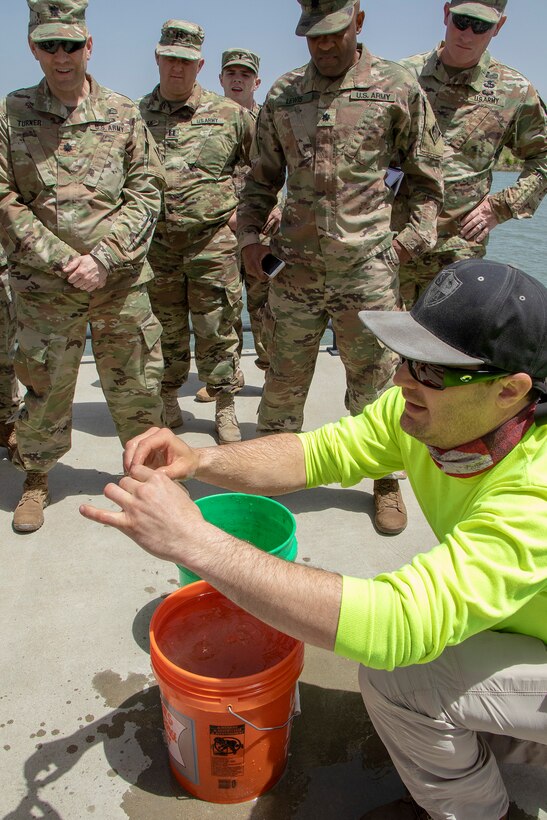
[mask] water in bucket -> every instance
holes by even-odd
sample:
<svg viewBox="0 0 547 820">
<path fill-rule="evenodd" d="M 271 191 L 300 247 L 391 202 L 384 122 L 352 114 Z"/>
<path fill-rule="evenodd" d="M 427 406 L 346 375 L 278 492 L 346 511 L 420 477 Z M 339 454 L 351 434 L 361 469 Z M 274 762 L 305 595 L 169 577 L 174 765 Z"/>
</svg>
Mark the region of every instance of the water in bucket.
<svg viewBox="0 0 547 820">
<path fill-rule="evenodd" d="M 150 646 L 152 667 L 160 688 L 170 766 L 176 778 L 190 794 L 207 801 L 218 803 L 237 803 L 253 799 L 267 791 L 279 780 L 286 766 L 292 720 L 298 712 L 297 680 L 303 668 L 304 648 L 302 643 L 264 624 L 228 600 L 206 582 L 201 581 L 183 586 L 163 601 L 154 612 L 150 628 Z"/>
</svg>

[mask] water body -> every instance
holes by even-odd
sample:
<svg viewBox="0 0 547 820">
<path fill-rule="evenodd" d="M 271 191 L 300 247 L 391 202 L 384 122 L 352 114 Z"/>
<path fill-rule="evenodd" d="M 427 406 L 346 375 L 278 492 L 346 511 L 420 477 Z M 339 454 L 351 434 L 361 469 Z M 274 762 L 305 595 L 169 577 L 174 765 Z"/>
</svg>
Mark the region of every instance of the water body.
<svg viewBox="0 0 547 820">
<path fill-rule="evenodd" d="M 518 220 L 512 219 L 495 228 L 488 243 L 487 258 L 500 262 L 511 264 L 540 280 L 547 287 L 547 196 L 532 219 Z M 518 179 L 518 172 L 496 172 L 493 176 L 492 192 L 495 193 L 513 184 Z M 244 348 L 252 348 L 252 337 L 250 333 L 244 333 Z M 322 340 L 322 344 L 332 345 L 332 334 L 327 331 Z M 248 322 L 248 315 L 245 308 L 243 314 L 243 321 Z"/>
<path fill-rule="evenodd" d="M 531 219 L 516 220 L 512 219 L 495 228 L 491 235 L 487 253 L 487 257 L 497 261 L 512 264 L 538 279 L 547 287 L 547 197 Z M 518 173 L 508 172 L 495 172 L 494 177 L 492 191 L 496 192 L 514 183 L 518 177 Z"/>
</svg>

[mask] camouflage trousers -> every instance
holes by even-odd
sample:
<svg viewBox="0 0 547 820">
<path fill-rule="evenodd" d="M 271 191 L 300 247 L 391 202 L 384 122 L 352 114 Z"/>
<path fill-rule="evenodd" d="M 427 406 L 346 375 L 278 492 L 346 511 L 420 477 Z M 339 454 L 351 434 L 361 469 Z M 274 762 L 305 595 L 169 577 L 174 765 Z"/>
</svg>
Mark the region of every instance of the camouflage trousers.
<svg viewBox="0 0 547 820">
<path fill-rule="evenodd" d="M 163 327 L 162 348 L 165 364 L 163 387 L 170 390 L 178 390 L 187 379 L 190 368 L 190 317 L 194 334 L 196 366 L 200 380 L 211 386 L 221 388 L 227 392 L 233 392 L 238 386 L 236 375 L 239 363 L 237 333 L 234 327 L 241 314 L 242 292 L 235 237 L 227 226 L 223 226 L 214 236 L 199 244 L 180 250 L 172 248 L 168 238 L 161 229 L 157 229 L 148 257 L 155 274 L 155 279 L 147 284 L 153 309 Z"/>
<path fill-rule="evenodd" d="M 100 382 L 122 444 L 153 426 L 161 426 L 163 422 L 163 403 L 160 396 L 160 389 L 163 365 L 160 340 L 161 326 L 152 313 L 146 285 L 127 290 L 101 289 L 88 294 L 81 291 L 44 293 L 28 291 L 17 294 L 18 340 L 15 359 L 15 368 L 20 381 L 26 386 L 25 405 L 16 424 L 18 449 L 13 462 L 22 469 L 47 472 L 71 446 L 72 406 L 79 366 L 85 347 L 87 324 L 91 327 L 92 346 Z"/>
<path fill-rule="evenodd" d="M 254 345 L 259 365 L 263 369 L 267 369 L 269 362 L 267 351 L 267 341 L 265 337 L 263 318 L 269 290 L 269 281 L 263 281 L 246 273 L 244 266 L 242 264 L 241 273 L 245 286 L 247 312 L 249 316 Z M 238 353 L 240 357 L 243 347 L 243 332 L 241 319 L 236 324 L 236 331 L 239 338 Z"/>
<path fill-rule="evenodd" d="M 456 249 L 426 253 L 419 258 L 406 263 L 400 267 L 399 275 L 400 285 L 400 294 L 406 309 L 410 310 L 424 290 L 441 270 L 453 263 L 465 259 L 484 257 L 486 250 L 484 246 L 475 245 Z"/>
<path fill-rule="evenodd" d="M 3 272 L 0 276 L 0 423 L 5 423 L 12 420 L 16 415 L 20 405 L 19 389 L 13 362 L 15 348 L 16 328 L 15 305 L 9 288 L 7 274 Z"/>
<path fill-rule="evenodd" d="M 269 343 L 270 368 L 266 373 L 265 385 L 259 409 L 258 432 L 298 431 L 302 429 L 305 402 L 312 379 L 321 338 L 331 318 L 341 358 L 346 372 L 346 405 L 352 416 L 360 413 L 365 405 L 376 399 L 389 384 L 398 364 L 398 357 L 382 345 L 372 334 L 365 330 L 358 317 L 358 311 L 365 309 L 397 309 L 399 300 L 397 272 L 398 260 L 394 251 L 390 249 L 358 265 L 328 273 L 320 257 L 307 264 L 288 264 L 270 284 L 268 303 L 265 313 L 266 332 Z"/>
</svg>

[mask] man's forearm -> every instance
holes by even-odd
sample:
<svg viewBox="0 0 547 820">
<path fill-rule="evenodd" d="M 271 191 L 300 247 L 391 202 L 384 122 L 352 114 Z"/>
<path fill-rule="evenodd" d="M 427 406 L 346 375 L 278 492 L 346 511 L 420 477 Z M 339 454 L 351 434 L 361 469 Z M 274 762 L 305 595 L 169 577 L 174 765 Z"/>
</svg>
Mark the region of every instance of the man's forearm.
<svg viewBox="0 0 547 820">
<path fill-rule="evenodd" d="M 342 577 L 335 573 L 287 562 L 263 552 L 250 545 L 229 536 L 219 538 L 218 531 L 211 529 L 210 542 L 203 550 L 198 571 L 201 576 L 238 605 L 279 630 L 308 643 L 332 651 L 335 645 L 342 597 Z"/>
<path fill-rule="evenodd" d="M 203 448 L 198 451 L 198 466 L 194 473 L 194 477 L 204 482 L 235 491 L 269 495 L 280 495 L 306 488 L 306 476 L 304 450 L 299 438 L 294 434 L 279 434 L 236 444 L 217 447 Z"/>
</svg>

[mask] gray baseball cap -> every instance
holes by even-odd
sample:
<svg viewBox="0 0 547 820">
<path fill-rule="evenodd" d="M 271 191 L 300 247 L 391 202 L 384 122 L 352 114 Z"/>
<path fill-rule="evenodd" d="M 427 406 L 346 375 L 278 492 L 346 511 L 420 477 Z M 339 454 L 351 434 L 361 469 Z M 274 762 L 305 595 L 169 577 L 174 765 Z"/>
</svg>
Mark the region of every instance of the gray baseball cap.
<svg viewBox="0 0 547 820">
<path fill-rule="evenodd" d="M 353 17 L 354 9 L 357 0 L 298 0 L 302 8 L 301 16 L 296 29 L 296 35 L 312 37 L 337 33 L 348 27 Z"/>
</svg>

